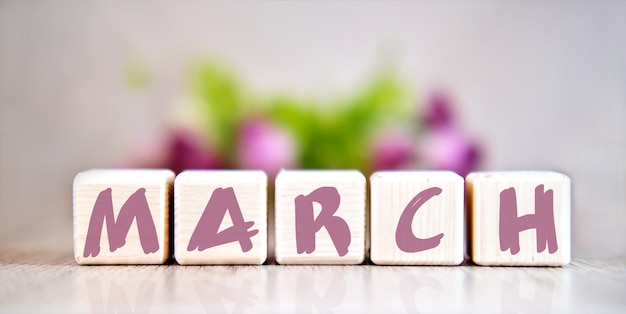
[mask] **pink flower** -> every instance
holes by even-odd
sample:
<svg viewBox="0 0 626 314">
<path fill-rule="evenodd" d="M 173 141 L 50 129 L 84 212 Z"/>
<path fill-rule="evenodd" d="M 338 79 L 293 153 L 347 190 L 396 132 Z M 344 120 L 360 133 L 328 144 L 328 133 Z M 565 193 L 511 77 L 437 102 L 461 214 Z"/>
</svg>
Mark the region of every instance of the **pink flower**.
<svg viewBox="0 0 626 314">
<path fill-rule="evenodd" d="M 450 126 L 448 127 L 439 127 L 429 130 L 425 137 L 423 151 L 427 166 L 441 170 L 450 170 L 455 172 L 464 177 L 470 172 L 476 169 L 479 159 L 480 154 L 478 146 L 471 140 L 456 128 Z"/>
<path fill-rule="evenodd" d="M 240 127 L 238 136 L 237 157 L 237 162 L 239 167 L 249 169 L 260 169 L 266 171 L 269 177 L 273 178 L 281 168 L 287 168 L 295 166 L 295 157 L 296 151 L 294 142 L 290 134 L 262 119 L 248 119 L 243 122 Z"/>
<path fill-rule="evenodd" d="M 413 141 L 411 137 L 408 134 L 400 132 L 386 132 L 376 138 L 373 145 L 373 162 L 374 170 L 392 170 L 410 167 L 415 157 Z"/>
<path fill-rule="evenodd" d="M 142 133 L 135 135 L 132 141 L 132 146 L 129 150 L 128 156 L 125 156 L 123 160 L 114 163 L 113 167 L 128 168 L 163 168 L 167 161 L 167 155 L 168 151 L 167 147 L 168 141 L 167 136 L 161 132 L 142 132 Z"/>
</svg>

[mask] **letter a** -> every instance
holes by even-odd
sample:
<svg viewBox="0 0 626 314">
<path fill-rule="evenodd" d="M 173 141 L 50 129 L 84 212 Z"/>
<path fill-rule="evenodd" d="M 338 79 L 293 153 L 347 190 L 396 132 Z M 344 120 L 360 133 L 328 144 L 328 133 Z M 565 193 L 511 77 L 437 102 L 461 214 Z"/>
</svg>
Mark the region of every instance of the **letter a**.
<svg viewBox="0 0 626 314">
<path fill-rule="evenodd" d="M 417 194 L 406 206 L 399 220 L 396 232 L 396 243 L 398 247 L 401 250 L 408 253 L 413 253 L 430 249 L 437 247 L 445 234 L 441 233 L 433 237 L 426 239 L 417 238 L 413 233 L 412 228 L 412 221 L 414 216 L 421 206 L 431 198 L 441 193 L 442 189 L 438 187 L 432 187 Z"/>
<path fill-rule="evenodd" d="M 537 253 L 543 252 L 547 245 L 550 255 L 558 251 L 553 210 L 553 190 L 548 190 L 544 192 L 544 185 L 538 185 L 535 189 L 535 214 L 528 214 L 517 218 L 517 206 L 516 193 L 514 188 L 503 190 L 500 194 L 500 217 L 499 226 L 500 248 L 503 252 L 510 249 L 511 254 L 515 255 L 520 252 L 519 235 L 520 232 L 528 229 L 536 229 Z"/>
<path fill-rule="evenodd" d="M 343 218 L 332 215 L 339 209 L 340 199 L 340 195 L 335 187 L 322 187 L 315 190 L 306 196 L 300 195 L 295 198 L 295 217 L 297 254 L 305 253 L 310 254 L 315 250 L 315 233 L 325 226 L 340 257 L 346 255 L 351 241 L 351 236 L 349 227 Z M 321 211 L 317 218 L 314 218 L 313 202 L 319 203 L 322 207 Z"/>
<path fill-rule="evenodd" d="M 245 222 L 235 194 L 233 188 L 231 187 L 225 189 L 219 188 L 214 190 L 190 239 L 187 249 L 187 251 L 192 251 L 197 248 L 200 251 L 227 243 L 238 241 L 243 252 L 247 252 L 251 250 L 253 246 L 251 238 L 259 232 L 258 230 L 247 230 L 254 225 L 253 221 Z M 229 212 L 234 225 L 218 233 L 220 225 L 226 214 L 227 209 Z"/>
<path fill-rule="evenodd" d="M 107 188 L 99 193 L 94 206 L 90 220 L 85 244 L 83 257 L 87 257 L 91 256 L 96 257 L 100 251 L 100 241 L 104 220 L 106 222 L 110 253 L 125 245 L 125 240 L 133 220 L 136 218 L 138 233 L 142 248 L 145 254 L 153 253 L 159 250 L 159 245 L 155 225 L 145 196 L 146 188 L 140 188 L 128 198 L 121 208 L 117 220 L 114 218 L 114 214 L 112 202 L 112 188 Z"/>
</svg>

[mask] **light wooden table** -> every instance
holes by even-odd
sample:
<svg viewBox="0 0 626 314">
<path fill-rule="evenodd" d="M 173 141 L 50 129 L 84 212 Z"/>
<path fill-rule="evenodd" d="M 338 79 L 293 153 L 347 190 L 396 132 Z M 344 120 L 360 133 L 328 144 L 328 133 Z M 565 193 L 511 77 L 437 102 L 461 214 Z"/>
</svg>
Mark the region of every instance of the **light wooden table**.
<svg viewBox="0 0 626 314">
<path fill-rule="evenodd" d="M 49 251 L 2 248 L 0 252 L 0 313 L 60 312 L 101 313 L 120 312 L 124 313 L 251 312 L 411 312 L 476 312 L 573 313 L 626 312 L 626 258 L 605 260 L 591 260 L 575 259 L 573 263 L 564 268 L 525 268 L 461 266 L 457 267 L 389 267 L 370 265 L 348 266 L 288 266 L 274 265 L 252 266 L 182 266 L 174 264 L 159 266 L 77 266 L 70 250 Z"/>
</svg>

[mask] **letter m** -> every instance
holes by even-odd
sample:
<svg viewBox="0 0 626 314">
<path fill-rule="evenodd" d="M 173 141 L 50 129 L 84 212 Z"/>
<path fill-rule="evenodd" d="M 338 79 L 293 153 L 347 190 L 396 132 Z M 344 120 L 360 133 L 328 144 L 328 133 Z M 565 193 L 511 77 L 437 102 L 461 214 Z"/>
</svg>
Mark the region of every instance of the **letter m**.
<svg viewBox="0 0 626 314">
<path fill-rule="evenodd" d="M 153 253 L 159 250 L 159 245 L 155 227 L 145 195 L 146 189 L 140 188 L 130 196 L 122 206 L 119 212 L 117 219 L 115 219 L 112 201 L 112 188 L 107 188 L 99 193 L 92 212 L 87 233 L 83 257 L 87 257 L 91 256 L 96 257 L 100 251 L 100 242 L 103 224 L 106 223 L 110 253 L 125 245 L 127 234 L 134 219 L 136 219 L 137 228 L 142 249 L 145 254 Z"/>
</svg>

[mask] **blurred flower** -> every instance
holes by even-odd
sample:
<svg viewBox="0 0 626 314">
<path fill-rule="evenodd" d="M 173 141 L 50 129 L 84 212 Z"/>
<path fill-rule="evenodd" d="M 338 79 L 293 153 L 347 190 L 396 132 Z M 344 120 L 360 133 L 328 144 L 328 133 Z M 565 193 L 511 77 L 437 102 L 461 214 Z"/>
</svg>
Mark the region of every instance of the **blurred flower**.
<svg viewBox="0 0 626 314">
<path fill-rule="evenodd" d="M 133 146 L 129 149 L 131 153 L 124 159 L 114 164 L 114 167 L 127 168 L 163 168 L 167 163 L 169 151 L 168 148 L 168 136 L 163 132 L 143 132 L 143 133 L 135 135 L 132 141 Z"/>
<path fill-rule="evenodd" d="M 149 133 L 138 136 L 132 149 L 131 156 L 115 166 L 126 168 L 159 168 L 170 169 L 177 174 L 187 169 L 209 169 L 218 168 L 222 166 L 217 154 L 211 149 L 204 139 L 191 130 L 181 129 L 175 129 L 165 133 Z"/>
<path fill-rule="evenodd" d="M 430 128 L 447 126 L 453 123 L 453 119 L 452 108 L 450 102 L 448 98 L 445 94 L 439 92 L 435 92 L 430 96 L 425 105 L 423 113 L 423 117 L 426 127 Z"/>
<path fill-rule="evenodd" d="M 479 159 L 480 153 L 477 145 L 460 131 L 452 126 L 446 127 L 439 127 L 429 130 L 425 135 L 423 151 L 428 166 L 440 170 L 450 170 L 455 172 L 464 177 L 470 172 L 476 169 Z"/>
<path fill-rule="evenodd" d="M 168 149 L 165 167 L 170 169 L 177 173 L 187 169 L 208 169 L 219 168 L 221 165 L 218 155 L 210 149 L 205 140 L 192 131 L 181 129 L 172 130 L 169 140 Z"/>
<path fill-rule="evenodd" d="M 372 151 L 373 155 L 373 162 L 374 170 L 395 170 L 409 167 L 414 160 L 414 151 L 413 138 L 408 134 L 400 132 L 387 132 L 375 138 Z"/>
<path fill-rule="evenodd" d="M 238 134 L 237 159 L 237 164 L 240 168 L 255 169 L 263 169 L 271 179 L 276 175 L 281 168 L 293 167 L 295 163 L 295 144 L 290 134 L 275 126 L 269 122 L 259 118 L 244 120 L 240 126 Z"/>
<path fill-rule="evenodd" d="M 178 173 L 185 169 L 234 168 L 261 169 L 272 179 L 280 169 L 299 167 L 311 169 L 355 168 L 369 175 L 368 171 L 420 168 L 446 169 L 465 175 L 476 168 L 480 157 L 478 146 L 457 126 L 451 100 L 446 93 L 432 92 L 423 107 L 412 107 L 420 110 L 418 119 L 412 119 L 404 85 L 393 73 L 384 71 L 376 74 L 370 82 L 353 96 L 319 101 L 314 98 L 305 100 L 283 93 L 266 99 L 251 97 L 230 70 L 217 63 L 201 61 L 193 66 L 190 77 L 190 97 L 195 105 L 193 114 L 198 116 L 206 133 L 185 129 L 176 129 L 157 137 L 152 137 L 137 143 L 129 166 L 169 168 Z M 128 80 L 140 86 L 149 75 L 140 63 L 128 69 Z M 394 129 L 385 129 L 391 125 Z"/>
</svg>

